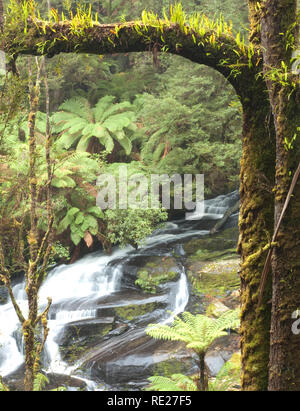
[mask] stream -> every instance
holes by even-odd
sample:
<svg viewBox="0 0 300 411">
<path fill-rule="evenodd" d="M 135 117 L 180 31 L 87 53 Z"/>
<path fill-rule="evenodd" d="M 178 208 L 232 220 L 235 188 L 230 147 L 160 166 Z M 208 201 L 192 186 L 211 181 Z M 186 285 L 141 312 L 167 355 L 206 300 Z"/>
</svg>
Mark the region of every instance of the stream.
<svg viewBox="0 0 300 411">
<path fill-rule="evenodd" d="M 157 341 L 145 335 L 145 327 L 151 323 L 171 323 L 175 315 L 184 311 L 189 304 L 190 286 L 186 275 L 184 243 L 194 238 L 209 236 L 209 230 L 228 208 L 236 202 L 238 195 L 237 191 L 205 201 L 205 215 L 200 219 L 195 212 L 188 219 L 169 222 L 149 236 L 143 246 L 136 250 L 129 246 L 123 249 L 115 248 L 111 255 L 106 255 L 99 251 L 90 254 L 71 265 L 60 265 L 49 272 L 39 294 L 40 310 L 46 305 L 47 297 L 51 297 L 53 302 L 50 310 L 48 325 L 50 330 L 42 359 L 42 368 L 47 374 L 53 386 L 62 383 L 70 389 L 105 390 L 141 390 L 147 383 L 147 378 L 170 361 L 171 353 L 174 361 L 183 362 L 190 371 L 195 365 L 178 343 Z M 0 375 L 16 381 L 23 372 L 23 345 L 19 322 L 10 301 L 0 305 Z M 176 273 L 176 279 L 160 285 L 156 294 L 145 293 L 135 284 L 138 270 L 154 257 L 173 260 L 171 270 Z M 24 282 L 14 285 L 13 292 L 22 310 L 26 313 L 27 305 Z M 230 219 L 236 221 L 236 215 Z"/>
</svg>

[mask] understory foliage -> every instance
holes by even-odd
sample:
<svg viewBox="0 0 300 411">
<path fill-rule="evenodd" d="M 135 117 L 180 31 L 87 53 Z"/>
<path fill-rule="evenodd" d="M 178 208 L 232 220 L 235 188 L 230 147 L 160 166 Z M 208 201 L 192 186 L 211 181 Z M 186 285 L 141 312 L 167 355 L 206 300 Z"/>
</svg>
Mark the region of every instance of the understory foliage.
<svg viewBox="0 0 300 411">
<path fill-rule="evenodd" d="M 146 329 L 146 333 L 152 337 L 158 339 L 174 341 L 181 341 L 185 343 L 187 348 L 193 350 L 197 355 L 199 359 L 199 370 L 200 374 L 198 378 L 191 378 L 176 374 L 170 377 L 150 377 L 151 384 L 149 389 L 164 390 L 170 390 L 171 386 L 175 390 L 205 391 L 208 390 L 208 377 L 204 359 L 206 353 L 213 342 L 218 338 L 227 334 L 229 329 L 236 329 L 239 325 L 239 314 L 237 310 L 228 310 L 216 319 L 200 314 L 194 315 L 189 312 L 185 312 L 181 314 L 182 318 L 176 315 L 174 321 L 171 325 L 157 324 L 150 324 Z"/>
<path fill-rule="evenodd" d="M 153 56 L 132 54 L 123 56 L 62 55 L 54 57 L 51 63 L 53 74 L 49 80 L 51 99 L 50 103 L 55 117 L 61 119 L 59 131 L 64 132 L 61 140 L 66 146 L 78 144 L 79 148 L 98 149 L 97 142 L 110 150 L 117 141 L 116 149 L 123 148 L 127 156 L 132 151 L 133 158 L 142 161 L 153 170 L 163 173 L 204 173 L 206 177 L 206 193 L 211 196 L 237 188 L 238 183 L 239 163 L 241 148 L 241 107 L 232 89 L 219 74 L 214 71 L 168 55 L 160 54 L 153 68 Z M 246 53 L 244 36 L 235 33 L 231 22 L 237 18 L 237 8 L 239 19 L 246 22 L 247 18 L 246 6 L 203 2 L 191 1 L 184 5 L 185 10 L 195 12 L 190 20 L 180 5 L 172 6 L 168 17 L 169 2 L 157 4 L 153 1 L 146 5 L 154 13 L 143 13 L 142 18 L 145 22 L 155 20 L 156 16 L 169 19 L 169 21 L 194 27 L 199 32 L 210 28 L 237 37 L 237 54 Z M 55 1 L 50 4 L 56 9 L 59 17 L 63 12 L 66 19 L 73 15 L 75 25 L 76 18 L 84 15 L 91 19 L 93 15 L 100 23 L 103 17 L 125 20 L 130 13 L 129 21 L 140 17 L 144 2 L 132 1 L 119 5 L 111 1 L 100 5 L 91 2 L 91 10 L 83 0 L 80 7 L 76 9 L 76 1 L 62 2 Z M 97 120 L 94 127 L 74 118 L 64 108 L 65 118 L 59 109 L 75 102 L 85 106 L 80 115 L 84 117 L 89 112 L 89 119 L 95 118 L 92 112 L 104 97 L 106 102 L 110 95 L 115 98 L 116 108 L 119 102 L 127 107 L 123 115 L 124 120 L 128 111 L 131 122 L 129 137 L 121 124 L 111 132 L 107 129 L 97 128 Z M 67 120 L 72 118 L 75 122 L 70 135 L 63 123 L 67 126 Z M 40 5 L 42 15 L 47 16 L 46 1 Z M 135 103 L 135 119 L 129 103 Z M 225 15 L 217 19 L 208 19 L 217 16 L 221 11 Z M 55 15 L 50 13 L 49 19 L 55 23 Z M 96 136 L 90 134 L 92 127 Z M 135 124 L 139 130 L 133 132 Z M 119 160 L 113 154 L 113 161 Z"/>
<path fill-rule="evenodd" d="M 241 374 L 240 358 L 233 358 L 238 354 L 234 354 L 230 360 L 225 363 L 215 378 L 210 378 L 208 384 L 208 391 L 230 391 L 238 389 L 240 382 L 240 372 Z M 188 376 L 181 374 L 173 374 L 169 377 L 165 376 L 154 376 L 147 379 L 151 382 L 146 389 L 148 391 L 198 391 L 197 380 L 198 376 Z"/>
</svg>

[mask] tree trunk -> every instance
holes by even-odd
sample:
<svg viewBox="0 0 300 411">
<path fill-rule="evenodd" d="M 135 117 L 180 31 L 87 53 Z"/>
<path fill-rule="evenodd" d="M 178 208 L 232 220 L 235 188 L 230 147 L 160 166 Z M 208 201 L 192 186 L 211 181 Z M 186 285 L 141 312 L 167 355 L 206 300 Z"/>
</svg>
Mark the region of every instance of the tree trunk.
<svg viewBox="0 0 300 411">
<path fill-rule="evenodd" d="M 0 29 L 2 32 L 3 28 L 3 21 L 4 23 L 3 16 L 4 11 L 3 4 L 3 0 L 0 0 Z"/>
<path fill-rule="evenodd" d="M 197 387 L 199 391 L 208 391 L 208 378 L 205 361 L 205 353 L 201 353 L 200 355 L 199 353 L 199 379 L 197 383 Z"/>
<path fill-rule="evenodd" d="M 287 196 L 293 175 L 297 168 L 300 158 L 300 133 L 297 129 L 300 125 L 300 95 L 299 76 L 292 74 L 292 53 L 296 46 L 297 33 L 296 18 L 296 0 L 267 0 L 264 4 L 262 19 L 262 29 L 261 33 L 264 58 L 264 73 L 266 78 L 273 113 L 276 132 L 276 161 L 275 224 L 277 224 Z M 272 265 L 273 273 L 273 286 L 270 361 L 269 390 L 300 390 L 300 338 L 292 333 L 293 314 L 300 306 L 300 215 L 300 180 L 296 186 L 286 214 L 280 227 L 277 238 L 278 244 L 273 253 Z"/>
<path fill-rule="evenodd" d="M 266 253 L 263 249 L 270 240 L 273 227 L 273 213 L 274 205 L 272 191 L 274 180 L 275 145 L 274 130 L 268 102 L 261 97 L 266 94 L 264 88 L 255 90 L 255 89 L 244 98 L 243 131 L 243 152 L 241 162 L 240 210 L 239 225 L 240 230 L 239 249 L 242 258 L 241 271 L 241 326 L 242 376 L 242 389 L 254 391 L 266 390 L 268 383 L 269 337 L 271 307 L 270 303 L 271 293 L 271 281 L 267 285 L 264 300 L 258 316 L 256 312 L 258 297 L 258 289 L 264 264 Z"/>
</svg>

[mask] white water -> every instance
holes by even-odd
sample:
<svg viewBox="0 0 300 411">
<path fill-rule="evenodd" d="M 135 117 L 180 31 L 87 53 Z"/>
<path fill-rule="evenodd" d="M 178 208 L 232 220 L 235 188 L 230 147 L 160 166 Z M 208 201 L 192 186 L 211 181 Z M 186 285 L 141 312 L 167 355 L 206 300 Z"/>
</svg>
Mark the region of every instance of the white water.
<svg viewBox="0 0 300 411">
<path fill-rule="evenodd" d="M 204 201 L 204 214 L 198 213 L 197 210 L 193 213 L 190 213 L 187 219 L 190 220 L 197 220 L 205 218 L 206 219 L 221 219 L 226 211 L 230 206 L 234 204 L 234 202 L 238 200 L 238 193 L 239 192 L 235 191 L 227 195 L 221 195 L 215 198 Z"/>
</svg>

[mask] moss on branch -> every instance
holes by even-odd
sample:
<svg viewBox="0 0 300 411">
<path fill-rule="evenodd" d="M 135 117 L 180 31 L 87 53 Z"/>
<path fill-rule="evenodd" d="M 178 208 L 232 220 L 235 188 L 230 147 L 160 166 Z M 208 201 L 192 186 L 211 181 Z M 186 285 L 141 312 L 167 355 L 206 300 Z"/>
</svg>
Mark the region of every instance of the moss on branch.
<svg viewBox="0 0 300 411">
<path fill-rule="evenodd" d="M 143 12 L 140 21 L 110 24 L 98 24 L 97 15 L 93 17 L 89 8 L 88 12 L 78 7 L 76 15 L 66 20 L 64 15 L 59 16 L 57 12 L 52 9 L 48 20 L 42 20 L 34 2 L 30 0 L 24 3 L 23 8 L 11 6 L 10 13 L 6 16 L 4 33 L 5 39 L 5 50 L 11 57 L 16 58 L 19 54 L 44 55 L 51 57 L 60 53 L 75 53 L 106 54 L 128 52 L 159 51 L 168 52 L 182 56 L 194 62 L 212 67 L 228 78 L 239 94 L 239 86 L 241 78 L 250 76 L 254 79 L 261 69 L 261 59 L 259 49 L 245 43 L 245 39 L 241 38 L 240 34 L 233 35 L 231 24 L 226 23 L 222 17 L 216 20 L 211 20 L 207 17 L 198 13 L 188 17 L 184 12 L 180 4 L 170 7 L 169 17 L 166 13 L 163 20 L 151 12 Z"/>
</svg>

